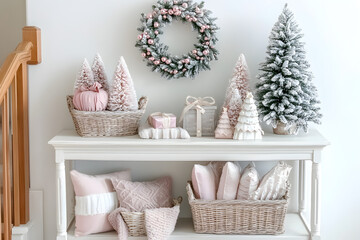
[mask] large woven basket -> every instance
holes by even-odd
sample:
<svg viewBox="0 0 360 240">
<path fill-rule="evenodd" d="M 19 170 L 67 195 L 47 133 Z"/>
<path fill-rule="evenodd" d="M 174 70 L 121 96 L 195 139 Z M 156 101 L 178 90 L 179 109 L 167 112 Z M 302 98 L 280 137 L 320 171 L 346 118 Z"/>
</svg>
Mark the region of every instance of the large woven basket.
<svg viewBox="0 0 360 240">
<path fill-rule="evenodd" d="M 144 236 L 146 235 L 145 222 L 145 216 L 144 212 L 121 212 L 121 214 L 124 220 L 128 227 L 129 235 L 133 237 Z M 180 205 L 182 201 L 182 197 L 178 197 L 178 198 L 173 200 L 174 203 L 173 206 Z"/>
<path fill-rule="evenodd" d="M 73 96 L 67 96 L 67 100 L 68 108 L 73 120 L 76 130 L 79 135 L 84 137 L 103 136 L 124 136 L 133 135 L 137 134 L 138 129 L 140 120 L 145 111 L 147 103 L 147 97 L 143 97 L 139 99 L 139 109 L 135 111 L 100 111 L 96 112 L 86 111 L 80 111 L 75 109 L 73 103 Z"/>
<path fill-rule="evenodd" d="M 227 234 L 280 234 L 284 232 L 284 220 L 287 210 L 289 200 L 287 191 L 286 196 L 281 200 L 212 200 L 214 201 L 195 199 L 191 183 L 189 181 L 186 187 L 190 206 L 191 206 L 194 228 L 196 233 Z"/>
</svg>

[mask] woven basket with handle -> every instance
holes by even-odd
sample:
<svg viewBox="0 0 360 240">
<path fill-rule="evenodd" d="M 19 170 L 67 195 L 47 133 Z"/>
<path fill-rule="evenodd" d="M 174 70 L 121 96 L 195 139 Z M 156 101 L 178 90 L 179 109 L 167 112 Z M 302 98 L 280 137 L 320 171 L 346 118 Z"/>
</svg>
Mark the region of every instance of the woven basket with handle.
<svg viewBox="0 0 360 240">
<path fill-rule="evenodd" d="M 124 220 L 128 227 L 129 235 L 133 237 L 144 236 L 146 235 L 145 222 L 145 216 L 144 212 L 121 212 L 121 214 Z M 177 199 L 173 199 L 173 206 L 180 205 L 182 201 L 182 197 L 178 197 Z"/>
<path fill-rule="evenodd" d="M 189 201 L 191 208 L 195 232 L 200 233 L 225 234 L 280 234 L 284 232 L 284 221 L 289 201 L 287 190 L 286 196 L 281 200 L 201 200 L 195 198 L 191 182 L 188 182 L 186 187 Z"/>
<path fill-rule="evenodd" d="M 73 120 L 76 130 L 79 135 L 84 137 L 103 136 L 126 136 L 138 134 L 137 133 L 141 117 L 145 112 L 146 106 L 148 101 L 146 97 L 141 97 L 138 104 L 139 106 L 138 110 L 134 111 L 100 111 L 96 112 L 88 111 L 80 111 L 75 109 L 73 103 L 73 96 L 67 96 L 67 102 L 68 108 Z"/>
</svg>

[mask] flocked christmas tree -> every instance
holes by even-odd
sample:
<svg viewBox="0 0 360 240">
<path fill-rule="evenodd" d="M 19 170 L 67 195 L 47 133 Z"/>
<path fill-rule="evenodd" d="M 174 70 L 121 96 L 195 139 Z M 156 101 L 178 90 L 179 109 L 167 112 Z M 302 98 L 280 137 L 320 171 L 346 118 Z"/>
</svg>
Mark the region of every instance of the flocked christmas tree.
<svg viewBox="0 0 360 240">
<path fill-rule="evenodd" d="M 218 122 L 217 128 L 215 130 L 215 138 L 224 139 L 229 139 L 233 138 L 233 127 L 231 126 L 227 111 L 227 109 L 225 108 L 223 108 L 220 118 Z"/>
<path fill-rule="evenodd" d="M 94 77 L 94 81 L 100 83 L 103 89 L 107 92 L 109 91 L 109 86 L 107 76 L 106 76 L 104 64 L 100 55 L 98 54 L 96 54 L 92 66 L 92 70 Z"/>
<path fill-rule="evenodd" d="M 249 87 L 249 72 L 248 68 L 244 54 L 240 54 L 235 66 L 233 75 L 230 81 L 226 92 L 225 99 L 223 107 L 228 108 L 228 114 L 232 128 L 236 125 L 239 114 L 241 110 L 241 106 L 242 102 L 246 97 L 246 92 L 250 90 Z"/>
<path fill-rule="evenodd" d="M 257 87 L 256 97 L 258 101 L 259 112 L 263 119 L 267 124 L 271 124 L 274 128 L 279 127 L 284 127 L 289 130 L 292 126 L 296 126 L 295 134 L 301 127 L 307 132 L 308 126 L 308 122 L 320 123 L 321 114 L 319 112 L 320 108 L 318 107 L 317 92 L 312 80 L 313 76 L 309 69 L 310 66 L 305 57 L 304 43 L 300 40 L 303 36 L 300 29 L 294 19 L 293 13 L 288 8 L 286 4 L 283 10 L 272 30 L 269 40 L 269 45 L 267 49 L 267 54 L 265 62 L 261 64 L 260 70 L 263 71 L 258 75 L 259 81 Z"/>
<path fill-rule="evenodd" d="M 110 90 L 109 96 L 109 100 L 107 109 L 111 111 L 133 111 L 138 109 L 138 104 L 133 82 L 124 58 L 121 56 L 115 71 L 112 86 Z"/>
<path fill-rule="evenodd" d="M 264 132 L 263 132 L 259 123 L 257 108 L 251 92 L 247 92 L 247 96 L 242 105 L 242 109 L 239 115 L 238 122 L 235 128 L 233 139 L 241 140 L 246 139 L 261 139 Z"/>
<path fill-rule="evenodd" d="M 94 84 L 94 77 L 92 71 L 88 62 L 87 59 L 84 59 L 84 61 L 80 70 L 75 81 L 74 86 L 74 91 L 82 86 L 83 86 L 86 88 L 88 88 Z"/>
</svg>

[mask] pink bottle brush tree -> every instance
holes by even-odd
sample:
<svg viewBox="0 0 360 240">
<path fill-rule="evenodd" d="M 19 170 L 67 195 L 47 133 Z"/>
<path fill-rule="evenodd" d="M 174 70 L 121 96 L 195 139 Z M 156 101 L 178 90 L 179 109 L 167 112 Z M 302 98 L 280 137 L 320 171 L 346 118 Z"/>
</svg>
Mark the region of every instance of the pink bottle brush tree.
<svg viewBox="0 0 360 240">
<path fill-rule="evenodd" d="M 109 92 L 109 88 L 108 79 L 105 71 L 105 67 L 102 59 L 100 55 L 100 54 L 97 53 L 95 57 L 91 68 L 93 73 L 94 79 L 94 81 L 100 83 L 102 87 L 102 89 L 106 91 L 107 92 Z"/>
<path fill-rule="evenodd" d="M 111 111 L 134 111 L 138 109 L 138 103 L 136 94 L 133 81 L 130 74 L 124 58 L 121 56 L 117 65 L 114 75 L 112 86 L 109 92 L 109 100 L 107 109 Z"/>
<path fill-rule="evenodd" d="M 93 73 L 89 64 L 86 58 L 85 58 L 82 65 L 80 70 L 75 81 L 74 86 L 74 91 L 82 87 L 89 88 L 95 84 Z"/>
</svg>

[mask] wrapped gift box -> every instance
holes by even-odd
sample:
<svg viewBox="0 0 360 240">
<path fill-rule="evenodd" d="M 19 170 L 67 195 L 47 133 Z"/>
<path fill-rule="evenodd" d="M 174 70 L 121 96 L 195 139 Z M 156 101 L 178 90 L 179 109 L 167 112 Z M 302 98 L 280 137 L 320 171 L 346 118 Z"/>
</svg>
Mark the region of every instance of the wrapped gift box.
<svg viewBox="0 0 360 240">
<path fill-rule="evenodd" d="M 195 108 L 197 107 L 192 108 L 185 113 L 183 121 L 183 128 L 188 131 L 189 135 L 192 136 L 214 136 L 215 126 L 215 119 L 217 107 L 215 106 L 205 106 L 202 108 L 206 111 L 202 114 L 198 114 L 198 109 Z M 198 126 L 198 116 L 200 116 L 200 120 L 201 126 Z"/>
<path fill-rule="evenodd" d="M 154 128 L 160 129 L 169 128 L 176 128 L 176 117 L 174 114 L 170 113 L 162 113 L 158 112 L 150 115 L 148 119 L 149 124 Z"/>
</svg>

